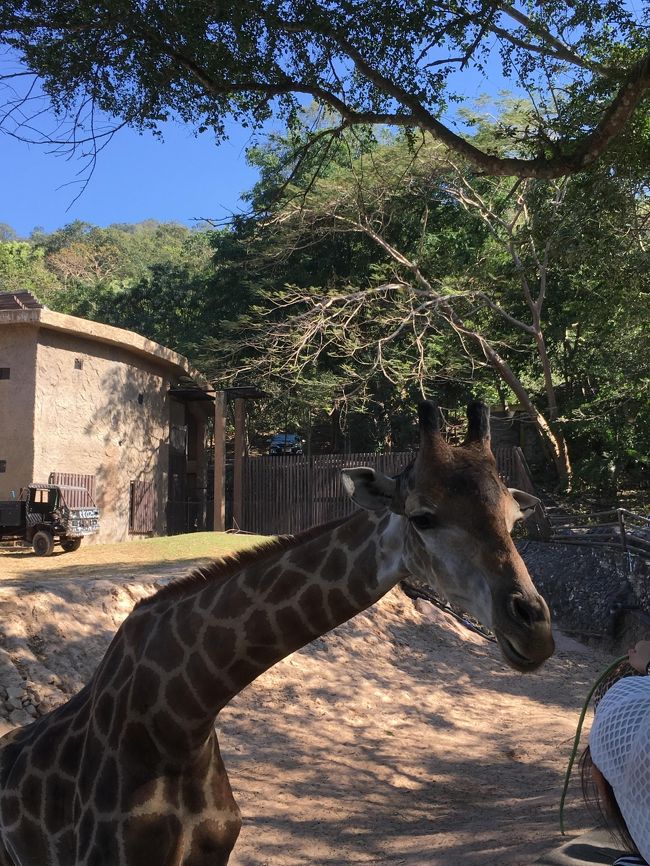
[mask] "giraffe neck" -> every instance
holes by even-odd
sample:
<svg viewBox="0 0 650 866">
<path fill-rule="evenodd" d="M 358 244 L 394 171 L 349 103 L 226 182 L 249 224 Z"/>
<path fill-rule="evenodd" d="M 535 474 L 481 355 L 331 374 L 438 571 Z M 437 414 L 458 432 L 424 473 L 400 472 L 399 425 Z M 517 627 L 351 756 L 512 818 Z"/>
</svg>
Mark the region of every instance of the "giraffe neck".
<svg viewBox="0 0 650 866">
<path fill-rule="evenodd" d="M 400 524 L 403 518 L 386 512 L 378 514 L 359 512 L 343 523 L 271 549 L 220 581 L 218 565 L 213 576 L 204 571 L 205 582 L 194 580 L 177 590 L 164 590 L 134 611 L 126 631 L 140 632 L 147 643 L 139 653 L 132 692 L 132 707 L 155 728 L 155 740 L 162 738 L 184 750 L 204 744 L 213 727 L 215 716 L 238 692 L 275 663 L 373 604 L 405 576 L 401 564 Z M 155 685 L 154 674 L 159 676 L 160 685 Z"/>
</svg>

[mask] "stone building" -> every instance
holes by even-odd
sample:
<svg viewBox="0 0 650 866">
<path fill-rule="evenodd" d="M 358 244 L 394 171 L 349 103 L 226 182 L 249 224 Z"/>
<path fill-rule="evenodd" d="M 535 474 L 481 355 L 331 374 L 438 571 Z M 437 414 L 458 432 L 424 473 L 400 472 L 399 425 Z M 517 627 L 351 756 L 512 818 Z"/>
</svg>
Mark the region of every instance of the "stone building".
<svg viewBox="0 0 650 866">
<path fill-rule="evenodd" d="M 47 310 L 28 292 L 0 294 L 0 499 L 6 499 L 30 482 L 81 483 L 90 489 L 101 511 L 101 532 L 93 539 L 104 542 L 206 528 L 208 510 L 206 498 L 207 480 L 206 422 L 214 403 L 184 357 L 133 332 Z"/>
</svg>

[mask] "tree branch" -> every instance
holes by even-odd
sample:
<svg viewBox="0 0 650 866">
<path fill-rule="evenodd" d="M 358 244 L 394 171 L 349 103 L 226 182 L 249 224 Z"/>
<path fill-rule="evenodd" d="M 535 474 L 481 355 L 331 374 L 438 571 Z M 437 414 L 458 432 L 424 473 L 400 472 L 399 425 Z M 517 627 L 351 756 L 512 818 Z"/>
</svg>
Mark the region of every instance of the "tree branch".
<svg viewBox="0 0 650 866">
<path fill-rule="evenodd" d="M 433 116 L 412 93 L 406 91 L 368 63 L 361 53 L 342 34 L 326 28 L 315 28 L 307 23 L 293 22 L 281 22 L 282 27 L 292 33 L 317 32 L 335 42 L 356 67 L 371 83 L 409 108 L 414 122 L 452 150 L 461 155 L 472 165 L 493 176 L 512 176 L 551 179 L 582 170 L 599 158 L 612 140 L 618 135 L 638 104 L 650 88 L 650 52 L 646 53 L 632 68 L 596 127 L 587 135 L 568 143 L 572 152 L 554 156 L 550 158 L 540 157 L 529 159 L 496 156 L 484 152 L 452 131 Z"/>
<path fill-rule="evenodd" d="M 537 36 L 551 46 L 553 50 L 532 44 L 520 39 L 507 31 L 497 26 L 489 27 L 493 32 L 509 41 L 513 44 L 526 50 L 551 56 L 580 67 L 597 74 L 606 76 L 612 74 L 613 70 L 597 62 L 582 58 L 569 47 L 551 34 L 549 30 L 531 19 L 509 3 L 499 3 L 498 8 L 503 12 L 525 27 L 531 33 Z"/>
<path fill-rule="evenodd" d="M 440 27 L 440 38 L 451 38 L 449 15 L 464 34 L 470 26 L 479 25 L 479 41 L 484 27 L 528 52 L 550 55 L 601 77 L 600 92 L 615 94 L 603 96 L 595 112 L 598 119 L 591 131 L 583 135 L 580 126 L 574 137 L 557 138 L 539 136 L 538 155 L 530 158 L 501 156 L 486 152 L 441 121 L 434 108 L 427 106 L 427 83 L 435 80 L 424 76 L 415 82 L 406 76 L 400 84 L 388 59 L 398 44 L 387 46 L 384 52 L 363 51 L 340 23 L 346 20 L 343 13 L 336 18 L 316 4 L 308 18 L 294 21 L 281 20 L 269 6 L 260 7 L 258 22 L 265 26 L 272 50 L 276 39 L 278 55 L 248 68 L 236 65 L 240 58 L 234 48 L 229 63 L 220 62 L 211 74 L 209 62 L 195 59 L 210 56 L 220 38 L 209 30 L 214 18 L 206 12 L 206 33 L 191 34 L 197 45 L 182 31 L 171 36 L 155 30 L 160 22 L 143 20 L 138 4 L 133 4 L 128 21 L 105 18 L 60 21 L 56 16 L 40 21 L 26 15 L 9 17 L 5 41 L 26 51 L 34 46 L 56 55 L 58 48 L 74 70 L 66 84 L 92 94 L 96 78 L 105 89 L 108 103 L 118 102 L 127 89 L 126 104 L 133 105 L 142 74 L 136 63 L 121 56 L 128 50 L 152 53 L 150 86 L 169 84 L 163 56 L 167 56 L 208 94 L 226 101 L 228 96 L 258 94 L 265 103 L 279 96 L 306 95 L 337 112 L 346 125 L 382 124 L 423 129 L 480 172 L 494 176 L 510 176 L 550 179 L 581 171 L 599 159 L 614 139 L 619 135 L 650 90 L 650 51 L 629 69 L 613 69 L 580 56 L 544 26 L 517 9 L 512 2 L 502 2 L 496 7 L 542 41 L 543 47 L 519 38 L 493 21 L 491 15 L 468 13 L 442 3 L 435 12 L 446 22 Z M 319 66 L 323 45 L 368 83 L 348 95 L 342 82 L 326 78 Z M 69 35 L 89 32 L 85 45 L 98 53 L 95 66 L 66 57 L 64 48 Z M 63 102 L 73 100 L 69 92 L 58 85 L 46 61 L 35 61 L 47 78 L 50 91 L 61 93 Z M 143 102 L 131 110 L 131 121 L 158 121 L 160 115 Z M 116 71 L 123 80 L 118 86 L 100 80 L 100 73 Z M 292 60 L 305 66 L 306 72 L 284 71 L 281 64 Z M 396 110 L 374 110 L 375 97 Z M 465 61 L 478 44 L 475 38 L 466 49 Z M 228 111 L 228 104 L 216 106 L 219 119 Z M 423 25 L 422 44 L 432 36 Z M 137 50 L 127 42 L 137 32 Z M 255 106 L 241 109 L 258 118 Z M 288 35 L 295 37 L 294 51 L 289 43 Z M 311 48 L 317 56 L 316 62 L 309 58 Z M 217 47 L 227 47 L 225 38 Z M 236 30 L 237 24 L 225 21 Z"/>
</svg>

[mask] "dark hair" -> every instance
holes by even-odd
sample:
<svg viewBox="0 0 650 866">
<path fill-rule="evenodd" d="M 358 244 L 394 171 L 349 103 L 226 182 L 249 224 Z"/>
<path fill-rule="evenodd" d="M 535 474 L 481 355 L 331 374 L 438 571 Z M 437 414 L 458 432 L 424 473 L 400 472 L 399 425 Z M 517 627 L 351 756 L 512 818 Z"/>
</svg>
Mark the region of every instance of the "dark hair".
<svg viewBox="0 0 650 866">
<path fill-rule="evenodd" d="M 640 856 L 640 853 L 630 833 L 610 784 L 594 763 L 589 746 L 587 746 L 580 757 L 579 764 L 583 797 L 587 806 L 593 815 L 600 819 L 629 852 Z M 597 785 L 594 776 L 594 769 L 599 773 L 601 784 Z"/>
</svg>

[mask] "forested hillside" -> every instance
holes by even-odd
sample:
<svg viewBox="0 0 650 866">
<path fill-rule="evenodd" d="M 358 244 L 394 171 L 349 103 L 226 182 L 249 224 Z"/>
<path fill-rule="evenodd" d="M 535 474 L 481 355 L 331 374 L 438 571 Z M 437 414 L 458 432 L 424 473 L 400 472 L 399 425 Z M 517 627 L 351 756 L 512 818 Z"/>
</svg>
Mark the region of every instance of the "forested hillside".
<svg viewBox="0 0 650 866">
<path fill-rule="evenodd" d="M 627 167 L 613 171 L 608 160 L 586 173 L 556 180 L 487 178 L 465 165 L 427 135 L 389 135 L 368 129 L 308 142 L 301 125 L 248 154 L 261 173 L 259 182 L 247 197 L 249 212 L 223 227 L 148 222 L 102 228 L 76 222 L 49 234 L 38 230 L 21 239 L 5 226 L 0 245 L 0 280 L 5 290 L 28 288 L 51 308 L 132 329 L 185 354 L 214 381 L 223 384 L 254 382 L 273 396 L 263 407 L 265 427 L 303 429 L 318 422 L 340 428 L 353 450 L 409 446 L 412 423 L 403 406 L 412 406 L 421 393 L 436 393 L 451 420 L 470 395 L 478 394 L 504 409 L 522 410 L 541 436 L 559 486 L 588 487 L 610 502 L 623 488 L 644 488 L 650 468 L 650 380 L 649 269 L 650 215 L 645 158 L 650 136 L 646 121 L 618 145 L 617 161 Z M 499 128 L 528 122 L 525 105 L 505 102 L 498 124 L 467 115 L 477 142 L 496 153 L 501 149 Z"/>
</svg>

